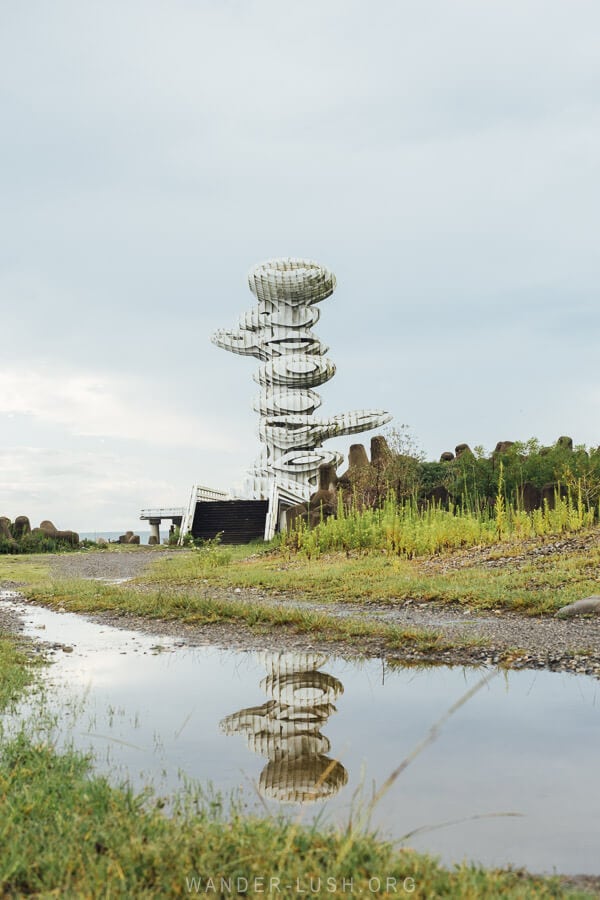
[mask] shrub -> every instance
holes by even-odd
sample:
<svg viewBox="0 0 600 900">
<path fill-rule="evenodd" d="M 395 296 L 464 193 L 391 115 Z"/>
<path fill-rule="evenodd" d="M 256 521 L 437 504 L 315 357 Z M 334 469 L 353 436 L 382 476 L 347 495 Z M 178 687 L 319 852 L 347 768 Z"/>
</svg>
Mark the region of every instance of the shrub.
<svg viewBox="0 0 600 900">
<path fill-rule="evenodd" d="M 79 545 L 73 545 L 70 541 L 47 536 L 41 532 L 37 531 L 23 536 L 19 541 L 11 540 L 6 538 L 0 537 L 0 554 L 50 553 L 77 550 Z"/>
<path fill-rule="evenodd" d="M 465 547 L 490 544 L 507 536 L 514 535 L 521 538 L 576 531 L 594 524 L 595 508 L 585 506 L 580 494 L 575 497 L 569 492 L 565 498 L 556 493 L 553 508 L 547 502 L 543 508 L 529 513 L 506 501 L 501 469 L 495 501 L 490 508 L 472 508 L 450 504 L 447 508 L 434 501 L 422 505 L 413 500 L 399 501 L 392 492 L 381 507 L 365 508 L 355 504 L 349 509 L 340 503 L 337 517 L 329 517 L 311 529 L 301 521 L 297 529 L 281 536 L 282 549 L 302 552 L 310 558 L 326 552 L 341 551 L 383 552 L 411 557 Z"/>
</svg>

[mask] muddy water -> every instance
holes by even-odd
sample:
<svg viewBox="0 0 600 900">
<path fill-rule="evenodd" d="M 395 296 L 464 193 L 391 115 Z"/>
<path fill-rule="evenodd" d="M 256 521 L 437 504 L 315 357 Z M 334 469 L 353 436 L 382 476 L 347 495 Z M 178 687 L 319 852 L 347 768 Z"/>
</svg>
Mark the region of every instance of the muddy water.
<svg viewBox="0 0 600 900">
<path fill-rule="evenodd" d="M 146 636 L 97 624 L 74 615 L 13 603 L 24 615 L 27 633 L 57 646 L 47 675 L 49 710 L 60 714 L 60 739 L 95 752 L 97 768 L 117 780 L 126 776 L 138 787 L 151 782 L 160 794 L 181 786 L 183 776 L 209 783 L 225 794 L 240 789 L 250 810 L 301 814 L 304 821 L 346 822 L 366 807 L 373 791 L 428 733 L 432 725 L 483 676 L 481 671 L 446 668 L 389 670 L 378 660 L 360 663 L 314 654 L 262 654 L 178 645 L 174 640 Z M 439 854 L 446 863 L 466 858 L 488 865 L 512 864 L 539 871 L 599 874 L 600 794 L 600 701 L 598 681 L 586 677 L 542 672 L 497 674 L 444 724 L 436 740 L 422 751 L 374 808 L 370 823 L 394 839 L 422 828 L 405 842 L 417 849 Z"/>
</svg>

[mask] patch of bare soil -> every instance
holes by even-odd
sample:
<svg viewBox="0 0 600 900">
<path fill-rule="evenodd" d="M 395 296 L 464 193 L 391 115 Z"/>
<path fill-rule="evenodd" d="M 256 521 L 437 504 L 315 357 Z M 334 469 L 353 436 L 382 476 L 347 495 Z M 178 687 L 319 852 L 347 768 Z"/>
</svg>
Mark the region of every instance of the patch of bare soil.
<svg viewBox="0 0 600 900">
<path fill-rule="evenodd" d="M 143 547 L 114 550 L 110 549 L 99 551 L 91 550 L 72 553 L 51 555 L 49 559 L 53 571 L 60 577 L 86 578 L 108 580 L 125 580 L 137 577 L 156 559 L 172 556 L 179 551 L 164 547 Z"/>
<path fill-rule="evenodd" d="M 591 897 L 600 897 L 600 877 L 583 875 L 576 875 L 572 876 L 566 876 L 560 877 L 560 881 L 563 888 L 583 892 Z"/>
<path fill-rule="evenodd" d="M 506 567 L 519 568 L 537 558 L 587 550 L 600 544 L 600 535 L 597 529 L 583 534 L 577 534 L 562 538 L 541 543 L 539 538 L 482 547 L 471 548 L 455 552 L 446 556 L 426 558 L 419 567 L 424 572 L 442 573 L 475 565 L 491 568 L 501 568 Z"/>
</svg>

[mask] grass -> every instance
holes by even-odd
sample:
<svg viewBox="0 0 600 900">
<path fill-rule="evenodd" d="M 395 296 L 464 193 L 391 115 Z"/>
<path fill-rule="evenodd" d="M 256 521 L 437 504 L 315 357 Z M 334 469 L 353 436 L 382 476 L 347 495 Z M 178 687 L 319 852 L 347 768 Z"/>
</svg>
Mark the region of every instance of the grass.
<svg viewBox="0 0 600 900">
<path fill-rule="evenodd" d="M 242 624 L 258 632 L 278 628 L 286 628 L 298 634 L 312 634 L 322 640 L 353 644 L 363 648 L 366 641 L 376 641 L 379 648 L 391 650 L 408 649 L 417 653 L 434 654 L 457 648 L 480 647 L 486 644 L 482 639 L 445 639 L 439 631 L 422 628 L 406 628 L 356 617 L 341 617 L 297 606 L 274 605 L 267 602 L 213 598 L 188 590 L 172 590 L 160 587 L 153 590 L 141 590 L 121 585 L 110 585 L 78 579 L 68 580 L 41 581 L 24 589 L 29 598 L 55 608 L 62 607 L 75 612 L 90 612 L 105 611 L 166 620 L 178 620 L 195 626 L 225 622 Z"/>
<path fill-rule="evenodd" d="M 0 555 L 0 579 L 4 582 L 13 582 L 17 584 L 23 584 L 33 583 L 49 577 L 50 571 L 48 557 L 41 554 L 29 554 L 25 555 Z"/>
<path fill-rule="evenodd" d="M 327 518 L 311 529 L 304 527 L 300 521 L 299 528 L 282 536 L 282 548 L 301 552 L 310 558 L 333 551 L 360 550 L 382 551 L 409 558 L 472 546 L 489 545 L 510 536 L 520 540 L 581 530 L 593 525 L 597 511 L 583 503 L 581 491 L 575 496 L 561 497 L 557 490 L 552 507 L 547 501 L 542 508 L 527 512 L 515 504 L 508 504 L 502 492 L 502 465 L 498 493 L 493 507 L 476 508 L 452 506 L 448 509 L 433 501 L 422 507 L 413 500 L 399 501 L 392 495 L 378 508 L 363 508 L 355 502 L 348 511 L 339 497 L 337 516 Z"/>
<path fill-rule="evenodd" d="M 505 610 L 530 615 L 552 615 L 562 606 L 598 591 L 598 574 L 600 570 L 600 528 L 596 526 L 585 533 L 599 538 L 583 549 L 523 557 L 524 543 L 515 540 L 498 544 L 487 559 L 498 558 L 503 564 L 495 567 L 481 561 L 478 555 L 465 553 L 443 554 L 433 557 L 409 559 L 383 553 L 329 553 L 310 559 L 301 554 L 286 554 L 277 550 L 244 558 L 238 547 L 235 553 L 225 550 L 219 564 L 217 549 L 209 560 L 200 552 L 179 555 L 169 560 L 159 560 L 143 580 L 157 589 L 177 587 L 191 593 L 204 587 L 253 589 L 266 595 L 276 593 L 308 600 L 400 604 L 407 600 L 465 605 L 474 610 Z M 543 549 L 548 539 L 542 538 L 528 542 L 529 550 Z"/>
<path fill-rule="evenodd" d="M 107 610 L 157 618 L 176 619 L 196 624 L 230 621 L 243 622 L 253 628 L 287 627 L 303 634 L 317 629 L 325 638 L 356 643 L 367 637 L 387 641 L 386 647 L 435 643 L 438 649 L 450 647 L 437 633 L 410 634 L 381 622 L 364 622 L 358 607 L 374 602 L 398 606 L 409 600 L 419 603 L 457 604 L 476 611 L 508 611 L 528 615 L 553 615 L 560 607 L 599 591 L 600 555 L 600 526 L 581 532 L 586 541 L 580 549 L 545 552 L 555 537 L 504 541 L 486 549 L 484 561 L 479 548 L 410 559 L 382 552 L 334 552 L 313 557 L 272 547 L 220 547 L 213 545 L 199 551 L 177 551 L 171 559 L 158 556 L 147 573 L 133 585 L 109 586 L 98 582 L 52 579 L 43 557 L 0 557 L 0 578 L 21 582 L 26 595 L 52 605 L 64 605 L 76 611 Z M 357 616 L 348 619 L 293 607 L 284 601 L 289 598 L 324 603 L 346 602 L 357 603 Z M 249 603 L 231 599 L 231 591 L 236 588 L 255 592 Z M 275 595 L 280 602 L 276 607 L 269 602 Z"/>
<path fill-rule="evenodd" d="M 33 680 L 32 662 L 21 643 L 10 637 L 0 632 L 0 712 L 16 700 Z"/>
<path fill-rule="evenodd" d="M 226 818 L 218 803 L 181 806 L 173 817 L 163 815 L 150 795 L 135 795 L 127 787 L 115 788 L 106 779 L 91 775 L 89 759 L 75 752 L 57 755 L 51 747 L 33 743 L 21 735 L 3 747 L 0 756 L 0 886 L 4 896 L 131 897 L 174 897 L 194 893 L 228 896 L 227 885 L 249 884 L 249 895 L 278 884 L 283 896 L 293 896 L 321 882 L 320 896 L 332 895 L 324 886 L 339 885 L 336 895 L 351 894 L 340 887 L 352 881 L 352 895 L 367 894 L 379 878 L 391 888 L 372 895 L 387 896 L 400 895 L 405 884 L 417 898 L 548 898 L 584 896 L 561 888 L 557 879 L 536 878 L 520 872 L 486 870 L 466 863 L 447 871 L 429 856 L 398 849 L 368 833 L 349 837 L 341 830 L 300 827 L 292 823 L 249 816 L 234 808 Z M 208 878 L 217 889 L 207 891 Z"/>
</svg>

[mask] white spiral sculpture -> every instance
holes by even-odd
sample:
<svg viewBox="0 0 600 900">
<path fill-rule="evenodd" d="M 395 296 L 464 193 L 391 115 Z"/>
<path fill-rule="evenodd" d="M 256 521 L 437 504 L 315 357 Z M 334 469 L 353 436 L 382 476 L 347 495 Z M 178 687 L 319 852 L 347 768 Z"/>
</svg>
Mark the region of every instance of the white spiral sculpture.
<svg viewBox="0 0 600 900">
<path fill-rule="evenodd" d="M 257 306 L 241 317 L 236 330 L 218 330 L 211 339 L 217 346 L 238 354 L 254 356 L 264 363 L 253 377 L 262 390 L 254 402 L 254 408 L 260 415 L 259 436 L 266 450 L 252 471 L 251 493 L 258 499 L 268 498 L 274 481 L 306 500 L 317 483 L 319 465 L 323 463 L 341 464 L 341 454 L 320 449 L 324 441 L 335 436 L 360 432 L 378 427 L 389 421 L 391 416 L 380 410 L 362 410 L 320 419 L 312 415 L 321 404 L 321 398 L 313 389 L 331 379 L 335 373 L 335 364 L 325 356 L 328 350 L 311 330 L 321 315 L 315 305 L 332 294 L 336 285 L 335 276 L 325 268 L 310 260 L 283 258 L 267 261 L 254 267 L 248 275 L 250 289 L 257 299 Z"/>
</svg>

